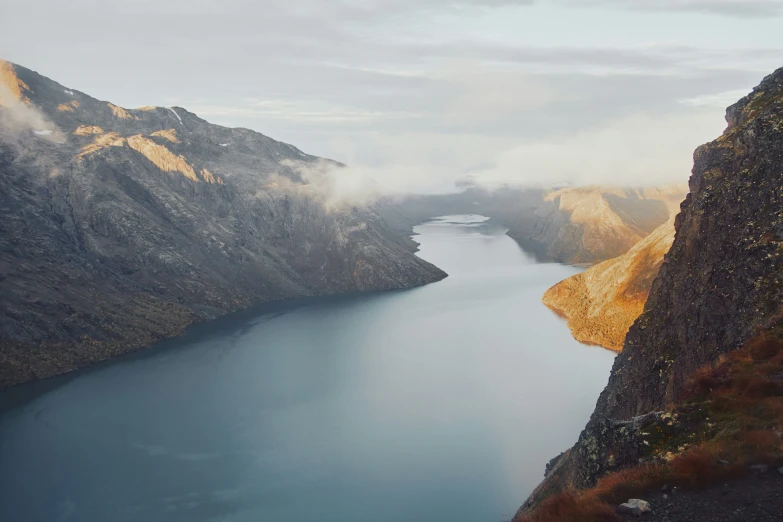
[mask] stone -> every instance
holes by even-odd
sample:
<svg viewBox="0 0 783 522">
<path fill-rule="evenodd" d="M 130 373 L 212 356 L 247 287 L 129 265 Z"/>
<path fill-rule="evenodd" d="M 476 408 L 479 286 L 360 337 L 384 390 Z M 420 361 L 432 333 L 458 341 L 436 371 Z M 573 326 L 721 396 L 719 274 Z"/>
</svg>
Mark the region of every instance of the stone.
<svg viewBox="0 0 783 522">
<path fill-rule="evenodd" d="M 618 512 L 622 514 L 631 514 L 629 515 L 640 517 L 642 513 L 641 509 L 637 506 L 628 503 L 624 503 L 619 505 Z"/>
<path fill-rule="evenodd" d="M 730 463 L 729 461 L 720 459 L 720 460 L 717 461 L 718 464 L 723 465 L 728 465 Z"/>
<path fill-rule="evenodd" d="M 757 464 L 749 466 L 749 470 L 753 473 L 760 474 L 766 473 L 769 469 L 768 465 L 762 464 Z"/>
<path fill-rule="evenodd" d="M 782 475 L 783 475 L 783 467 L 779 467 L 777 471 Z"/>
<path fill-rule="evenodd" d="M 669 490 L 669 486 L 668 484 L 661 486 L 661 491 L 663 491 L 665 492 Z"/>
<path fill-rule="evenodd" d="M 649 512 L 651 511 L 651 506 L 647 501 L 639 499 L 629 499 L 628 504 L 638 507 L 642 513 Z"/>
</svg>

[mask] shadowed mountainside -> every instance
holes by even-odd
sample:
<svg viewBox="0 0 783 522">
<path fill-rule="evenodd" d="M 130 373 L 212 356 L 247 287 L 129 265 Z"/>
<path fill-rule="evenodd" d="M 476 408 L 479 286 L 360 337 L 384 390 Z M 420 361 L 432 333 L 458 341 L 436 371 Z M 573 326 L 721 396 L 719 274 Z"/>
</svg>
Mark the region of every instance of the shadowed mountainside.
<svg viewBox="0 0 783 522">
<path fill-rule="evenodd" d="M 0 61 L 0 347 L 0 387 L 54 375 L 176 335 L 191 323 L 264 301 L 317 294 L 406 288 L 445 278 L 445 273 L 414 255 L 416 247 L 406 233 L 390 228 L 374 208 L 327 200 L 318 179 L 303 179 L 297 166 L 326 161 L 248 129 L 232 129 L 211 124 L 181 108 L 147 107 L 128 110 L 61 85 L 23 67 Z"/>
</svg>

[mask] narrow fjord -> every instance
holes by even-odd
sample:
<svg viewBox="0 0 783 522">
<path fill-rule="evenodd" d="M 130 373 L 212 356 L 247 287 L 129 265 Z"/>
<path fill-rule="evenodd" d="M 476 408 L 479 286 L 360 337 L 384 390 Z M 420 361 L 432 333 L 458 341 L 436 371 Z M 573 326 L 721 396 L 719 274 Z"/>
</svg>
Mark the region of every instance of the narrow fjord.
<svg viewBox="0 0 783 522">
<path fill-rule="evenodd" d="M 3 443 L 0 482 L 0 519 L 39 521 L 222 521 L 335 522 L 441 520 L 495 522 L 510 518 L 526 494 L 540 481 L 546 461 L 575 442 L 606 380 L 615 355 L 601 348 L 582 346 L 572 339 L 561 320 L 539 303 L 544 290 L 580 269 L 553 263 L 536 263 L 503 230 L 480 216 L 444 216 L 414 228 L 421 257 L 450 274 L 442 281 L 415 289 L 311 298 L 266 304 L 192 327 L 183 337 L 164 341 L 150 349 L 64 375 L 7 389 L 0 396 L 0 439 Z"/>
</svg>

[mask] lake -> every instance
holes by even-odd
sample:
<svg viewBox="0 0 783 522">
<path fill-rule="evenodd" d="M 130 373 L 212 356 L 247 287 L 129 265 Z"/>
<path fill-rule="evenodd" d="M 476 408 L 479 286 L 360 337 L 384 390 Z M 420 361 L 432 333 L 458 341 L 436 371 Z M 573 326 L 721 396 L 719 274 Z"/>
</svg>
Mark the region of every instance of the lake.
<svg viewBox="0 0 783 522">
<path fill-rule="evenodd" d="M 11 522 L 185 522 L 498 522 L 510 518 L 543 476 L 545 463 L 575 442 L 607 380 L 614 353 L 574 342 L 564 322 L 540 303 L 545 289 L 581 269 L 557 264 L 538 264 L 501 230 L 486 223 L 486 217 L 444 216 L 414 228 L 422 257 L 447 271 L 448 279 L 416 289 L 297 300 L 267 304 L 195 326 L 181 337 L 156 344 L 153 348 L 74 373 L 0 392 L 0 520 Z"/>
</svg>

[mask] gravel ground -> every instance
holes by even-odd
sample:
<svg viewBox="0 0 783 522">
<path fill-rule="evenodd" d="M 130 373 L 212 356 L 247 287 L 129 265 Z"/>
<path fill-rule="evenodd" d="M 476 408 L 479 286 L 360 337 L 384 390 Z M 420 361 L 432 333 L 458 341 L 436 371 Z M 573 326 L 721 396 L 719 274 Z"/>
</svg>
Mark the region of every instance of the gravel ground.
<svg viewBox="0 0 783 522">
<path fill-rule="evenodd" d="M 769 472 L 758 475 L 752 475 L 703 490 L 695 491 L 676 490 L 667 492 L 653 491 L 640 497 L 651 504 L 652 512 L 638 517 L 622 515 L 624 521 L 667 522 L 753 522 L 783 521 L 783 475 L 771 466 Z"/>
</svg>

